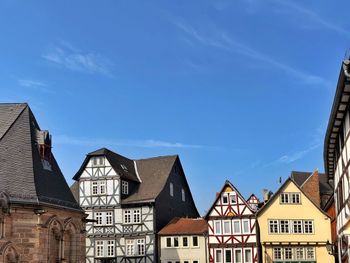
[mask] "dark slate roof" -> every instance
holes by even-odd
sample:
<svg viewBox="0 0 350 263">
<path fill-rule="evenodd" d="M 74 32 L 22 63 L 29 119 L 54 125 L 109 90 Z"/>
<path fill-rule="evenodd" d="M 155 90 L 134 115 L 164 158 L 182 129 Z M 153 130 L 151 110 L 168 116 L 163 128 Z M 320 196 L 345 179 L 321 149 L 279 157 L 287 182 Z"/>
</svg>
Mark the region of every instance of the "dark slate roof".
<svg viewBox="0 0 350 263">
<path fill-rule="evenodd" d="M 136 164 L 138 173 L 141 179 L 142 183 L 138 185 L 136 190 L 133 194 L 122 200 L 122 203 L 125 204 L 137 202 L 142 201 L 154 201 L 163 189 L 171 172 L 173 166 L 175 162 L 178 157 L 176 154 L 172 156 L 163 156 L 151 158 L 146 159 L 136 160 Z"/>
<path fill-rule="evenodd" d="M 159 231 L 158 235 L 187 235 L 185 234 L 194 235 L 202 235 L 207 233 L 208 231 L 208 225 L 206 221 L 202 218 L 183 218 L 175 217 L 163 228 Z"/>
<path fill-rule="evenodd" d="M 74 180 L 78 180 L 86 165 L 91 157 L 96 156 L 105 156 L 113 168 L 117 173 L 119 175 L 124 179 L 136 182 L 140 182 L 140 181 L 135 170 L 134 161 L 116 153 L 105 148 L 101 148 L 101 149 L 88 153 L 87 156 L 84 161 L 80 168 L 73 178 Z M 127 168 L 126 170 L 122 168 L 122 165 L 126 167 Z"/>
<path fill-rule="evenodd" d="M 31 110 L 27 104 L 0 104 L 0 125 L 1 123 L 0 133 L 0 192 L 5 192 L 9 197 L 10 203 L 28 203 L 38 205 L 47 205 L 81 210 L 74 198 L 53 155 L 52 156 L 51 171 L 44 169 L 36 142 L 37 131 L 40 129 Z"/>
</svg>

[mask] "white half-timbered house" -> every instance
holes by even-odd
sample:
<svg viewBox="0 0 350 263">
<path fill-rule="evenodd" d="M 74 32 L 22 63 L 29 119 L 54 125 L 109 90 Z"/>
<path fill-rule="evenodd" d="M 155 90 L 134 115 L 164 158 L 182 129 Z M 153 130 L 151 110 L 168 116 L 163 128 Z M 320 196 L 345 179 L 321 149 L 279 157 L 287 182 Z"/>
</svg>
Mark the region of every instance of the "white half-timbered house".
<svg viewBox="0 0 350 263">
<path fill-rule="evenodd" d="M 256 233 L 257 223 L 254 211 L 235 187 L 228 181 L 226 181 L 222 189 L 218 194 L 212 206 L 205 217 L 208 222 L 208 236 L 209 258 L 209 262 L 214 263 L 237 263 L 254 263 L 258 262 L 258 242 Z"/>
<path fill-rule="evenodd" d="M 88 154 L 81 167 L 74 178 L 77 182 L 71 187 L 72 191 L 82 207 L 88 215 L 86 247 L 86 263 L 126 262 L 157 262 L 158 255 L 157 251 L 158 247 L 156 233 L 174 217 L 179 216 L 197 217 L 198 213 L 196 208 L 178 156 L 164 156 L 139 160 L 132 160 L 115 153 L 107 149 L 103 148 Z"/>
</svg>

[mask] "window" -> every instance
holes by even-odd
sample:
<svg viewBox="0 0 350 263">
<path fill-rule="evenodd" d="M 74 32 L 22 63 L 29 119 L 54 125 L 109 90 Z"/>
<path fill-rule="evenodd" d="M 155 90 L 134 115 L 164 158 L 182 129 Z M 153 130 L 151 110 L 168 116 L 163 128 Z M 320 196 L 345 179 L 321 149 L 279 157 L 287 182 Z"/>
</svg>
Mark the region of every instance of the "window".
<svg viewBox="0 0 350 263">
<path fill-rule="evenodd" d="M 115 241 L 113 240 L 97 240 L 95 244 L 96 257 L 114 257 L 115 255 Z"/>
<path fill-rule="evenodd" d="M 103 257 L 104 255 L 103 251 L 104 251 L 103 241 L 96 241 L 96 257 Z"/>
<path fill-rule="evenodd" d="M 197 260 L 193 260 L 193 262 L 191 263 L 199 263 L 199 261 Z"/>
<path fill-rule="evenodd" d="M 171 237 L 167 237 L 166 240 L 166 247 L 171 247 L 172 246 Z"/>
<path fill-rule="evenodd" d="M 215 221 L 214 224 L 214 230 L 215 234 L 221 234 L 221 222 L 219 221 Z"/>
<path fill-rule="evenodd" d="M 128 193 L 128 182 L 126 181 L 122 181 L 122 194 L 123 194 L 127 195 Z"/>
<path fill-rule="evenodd" d="M 236 204 L 237 202 L 237 197 L 235 193 L 230 195 L 230 200 L 231 204 Z"/>
<path fill-rule="evenodd" d="M 100 212 L 96 212 L 95 215 L 96 225 L 102 225 L 102 213 Z"/>
<path fill-rule="evenodd" d="M 170 196 L 174 196 L 173 185 L 173 183 L 170 183 Z"/>
<path fill-rule="evenodd" d="M 112 225 L 113 223 L 113 212 L 106 212 L 106 225 Z"/>
<path fill-rule="evenodd" d="M 278 224 L 278 220 L 269 220 L 269 232 L 272 233 L 276 233 L 280 232 L 277 230 L 279 229 Z"/>
<path fill-rule="evenodd" d="M 304 223 L 304 233 L 311 234 L 313 233 L 313 221 L 311 220 L 305 220 Z"/>
<path fill-rule="evenodd" d="M 185 201 L 185 191 L 183 188 L 181 192 L 182 192 L 182 201 L 186 202 Z"/>
<path fill-rule="evenodd" d="M 293 258 L 293 254 L 292 249 L 291 247 L 287 247 L 285 248 L 284 249 L 284 259 L 287 260 L 292 260 Z"/>
<path fill-rule="evenodd" d="M 309 260 L 315 260 L 315 251 L 313 247 L 307 247 L 306 250 L 306 259 Z"/>
<path fill-rule="evenodd" d="M 140 256 L 145 255 L 145 239 L 127 239 L 126 242 L 126 256 Z"/>
<path fill-rule="evenodd" d="M 241 232 L 240 225 L 240 221 L 238 220 L 233 220 L 233 233 L 238 234 L 242 233 Z"/>
<path fill-rule="evenodd" d="M 294 220 L 293 222 L 292 220 L 293 229 L 293 233 L 303 233 L 302 221 L 300 220 Z"/>
<path fill-rule="evenodd" d="M 273 248 L 273 256 L 274 260 L 282 260 L 282 248 L 278 247 L 274 247 L 276 248 Z"/>
<path fill-rule="evenodd" d="M 183 247 L 188 247 L 188 237 L 183 237 L 182 239 Z"/>
<path fill-rule="evenodd" d="M 231 228 L 230 221 L 228 220 L 224 221 L 223 222 L 223 233 L 226 234 L 231 234 Z"/>
<path fill-rule="evenodd" d="M 215 252 L 215 262 L 220 263 L 222 262 L 222 250 L 220 249 L 216 249 Z"/>
<path fill-rule="evenodd" d="M 225 193 L 222 197 L 222 203 L 224 204 L 228 204 L 228 197 Z"/>
<path fill-rule="evenodd" d="M 243 233 L 245 234 L 250 233 L 249 222 L 249 220 L 244 220 L 242 221 L 243 223 Z"/>
<path fill-rule="evenodd" d="M 194 247 L 198 247 L 198 237 L 197 236 L 193 236 L 192 239 L 192 246 Z"/>
<path fill-rule="evenodd" d="M 112 225 L 113 223 L 113 212 L 95 212 L 94 217 L 96 221 L 95 224 L 97 226 Z"/>
<path fill-rule="evenodd" d="M 235 249 L 234 254 L 234 262 L 237 263 L 242 263 L 242 250 L 240 249 Z"/>
<path fill-rule="evenodd" d="M 107 257 L 111 257 L 114 256 L 115 252 L 114 240 L 108 240 L 107 243 Z"/>
<path fill-rule="evenodd" d="M 92 160 L 92 166 L 103 166 L 104 164 L 104 157 L 102 156 L 98 157 L 93 157 Z"/>
<path fill-rule="evenodd" d="M 131 210 L 125 210 L 124 213 L 124 223 L 131 223 Z"/>
<path fill-rule="evenodd" d="M 124 224 L 130 224 L 135 223 L 133 224 L 141 223 L 141 210 L 139 209 L 131 209 L 129 210 L 124 210 Z"/>
<path fill-rule="evenodd" d="M 298 260 L 303 260 L 304 258 L 304 248 L 300 247 L 296 247 L 295 250 L 295 259 Z"/>
<path fill-rule="evenodd" d="M 232 261 L 232 250 L 230 249 L 225 249 L 225 263 L 231 263 Z"/>
<path fill-rule="evenodd" d="M 291 196 L 291 203 L 295 204 L 299 204 L 300 202 L 300 193 L 292 193 Z"/>
<path fill-rule="evenodd" d="M 287 220 L 280 220 L 280 233 L 289 233 L 289 221 Z"/>
<path fill-rule="evenodd" d="M 179 242 L 178 237 L 174 237 L 174 247 L 179 247 Z"/>
<path fill-rule="evenodd" d="M 244 249 L 244 253 L 245 263 L 252 263 L 252 250 L 250 249 Z"/>
<path fill-rule="evenodd" d="M 92 195 L 101 195 L 106 194 L 106 182 L 104 181 L 93 181 L 92 184 Z"/>
<path fill-rule="evenodd" d="M 137 210 L 133 210 L 133 223 L 140 223 L 141 221 L 141 212 L 138 208 Z"/>
<path fill-rule="evenodd" d="M 284 204 L 285 203 L 289 203 L 289 194 L 287 193 L 282 193 L 280 196 L 280 203 Z"/>
</svg>

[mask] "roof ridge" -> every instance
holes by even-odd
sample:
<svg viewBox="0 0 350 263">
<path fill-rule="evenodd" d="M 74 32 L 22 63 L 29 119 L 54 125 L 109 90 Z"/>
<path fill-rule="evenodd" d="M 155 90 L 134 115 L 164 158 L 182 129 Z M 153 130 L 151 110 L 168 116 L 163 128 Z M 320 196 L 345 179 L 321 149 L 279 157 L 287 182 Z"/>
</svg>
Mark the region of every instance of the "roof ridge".
<svg viewBox="0 0 350 263">
<path fill-rule="evenodd" d="M 135 159 L 135 161 L 151 160 L 154 159 L 163 159 L 167 158 L 178 157 L 178 154 L 174 154 L 176 155 L 165 155 L 157 156 L 146 158 L 139 159 Z"/>
</svg>

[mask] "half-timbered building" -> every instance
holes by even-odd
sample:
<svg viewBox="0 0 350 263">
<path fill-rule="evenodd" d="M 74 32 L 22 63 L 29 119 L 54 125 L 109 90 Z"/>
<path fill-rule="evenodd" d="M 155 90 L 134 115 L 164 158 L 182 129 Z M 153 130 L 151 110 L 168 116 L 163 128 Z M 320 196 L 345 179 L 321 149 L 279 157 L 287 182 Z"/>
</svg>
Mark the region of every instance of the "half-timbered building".
<svg viewBox="0 0 350 263">
<path fill-rule="evenodd" d="M 81 167 L 74 177 L 77 182 L 71 187 L 81 206 L 88 215 L 86 249 L 86 262 L 90 263 L 97 262 L 157 262 L 158 252 L 157 232 L 173 218 L 177 216 L 197 217 L 198 213 L 196 208 L 178 156 L 164 156 L 139 160 L 132 160 L 106 149 L 102 148 L 87 155 Z"/>
<path fill-rule="evenodd" d="M 227 180 L 220 192 L 217 196 L 212 206 L 207 213 L 205 217 L 208 222 L 208 235 L 209 261 L 212 263 L 229 263 L 233 262 L 248 263 L 254 263 L 258 262 L 257 227 L 257 223 L 255 217 L 255 212 L 235 187 Z"/>
<path fill-rule="evenodd" d="M 17 104 L 0 104 L 0 263 L 24 263 L 28 262 L 45 263 L 55 263 L 59 262 L 80 263 L 85 262 L 85 231 L 84 224 L 85 214 L 74 198 L 57 163 L 51 150 L 51 137 L 48 131 L 41 130 L 29 106 L 23 103 Z"/>
</svg>

